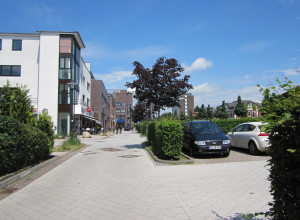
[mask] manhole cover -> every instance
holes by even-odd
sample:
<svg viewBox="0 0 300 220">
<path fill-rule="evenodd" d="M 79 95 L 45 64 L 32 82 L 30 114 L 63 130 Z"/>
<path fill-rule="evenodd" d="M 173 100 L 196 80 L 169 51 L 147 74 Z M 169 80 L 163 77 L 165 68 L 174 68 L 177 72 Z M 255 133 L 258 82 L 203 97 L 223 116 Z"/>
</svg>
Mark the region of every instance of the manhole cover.
<svg viewBox="0 0 300 220">
<path fill-rule="evenodd" d="M 143 156 L 141 155 L 122 155 L 124 156 L 120 156 L 118 157 L 127 158 L 133 158 Z"/>
<path fill-rule="evenodd" d="M 8 188 L 6 189 L 2 190 L 4 191 L 0 191 L 0 194 L 10 194 L 16 191 L 17 190 L 19 189 L 17 188 Z"/>
<path fill-rule="evenodd" d="M 120 149 L 116 148 L 101 148 L 101 150 L 108 151 L 112 151 L 110 152 L 117 151 L 122 151 Z"/>
</svg>

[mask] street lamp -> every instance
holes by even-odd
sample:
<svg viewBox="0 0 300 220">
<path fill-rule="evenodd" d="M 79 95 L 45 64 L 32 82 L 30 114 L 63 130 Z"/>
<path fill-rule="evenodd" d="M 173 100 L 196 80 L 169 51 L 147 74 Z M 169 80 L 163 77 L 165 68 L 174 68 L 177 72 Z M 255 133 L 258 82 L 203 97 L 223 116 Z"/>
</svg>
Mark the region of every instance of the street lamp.
<svg viewBox="0 0 300 220">
<path fill-rule="evenodd" d="M 72 81 L 68 83 L 66 83 L 70 86 L 71 92 L 71 107 L 72 105 L 71 112 L 71 136 L 73 135 L 74 131 L 74 115 L 75 109 L 74 111 L 75 106 L 74 97 L 74 91 L 75 85 L 76 85 L 78 84 Z"/>
<path fill-rule="evenodd" d="M 105 121 L 106 123 L 105 117 L 106 117 L 105 113 L 105 109 L 106 105 L 103 105 L 102 108 L 102 113 L 103 127 L 103 135 L 106 135 L 106 130 L 105 132 L 106 125 Z"/>
</svg>

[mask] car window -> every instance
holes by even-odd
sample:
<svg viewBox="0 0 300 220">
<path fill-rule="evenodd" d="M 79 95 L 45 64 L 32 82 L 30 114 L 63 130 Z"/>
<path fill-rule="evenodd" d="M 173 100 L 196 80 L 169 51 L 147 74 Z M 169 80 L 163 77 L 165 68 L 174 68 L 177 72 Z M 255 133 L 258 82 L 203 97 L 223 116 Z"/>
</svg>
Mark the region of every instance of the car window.
<svg viewBox="0 0 300 220">
<path fill-rule="evenodd" d="M 221 131 L 218 126 L 213 123 L 192 123 L 192 132 L 195 133 L 217 133 L 221 132 Z"/>
<path fill-rule="evenodd" d="M 250 124 L 246 124 L 244 127 L 243 131 L 253 131 L 254 130 L 256 126 Z"/>
<path fill-rule="evenodd" d="M 242 125 L 238 126 L 238 127 L 234 129 L 234 132 L 242 132 L 244 128 L 244 125 Z"/>
<path fill-rule="evenodd" d="M 185 123 L 184 126 L 184 131 L 186 132 L 190 132 L 190 123 Z"/>
</svg>

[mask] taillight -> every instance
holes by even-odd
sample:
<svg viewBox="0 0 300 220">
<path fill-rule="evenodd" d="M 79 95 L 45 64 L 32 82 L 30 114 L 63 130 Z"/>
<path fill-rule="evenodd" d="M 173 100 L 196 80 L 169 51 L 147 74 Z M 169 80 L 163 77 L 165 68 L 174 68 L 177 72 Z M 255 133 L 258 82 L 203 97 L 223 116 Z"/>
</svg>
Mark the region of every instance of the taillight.
<svg viewBox="0 0 300 220">
<path fill-rule="evenodd" d="M 257 136 L 269 136 L 269 134 L 267 133 L 261 133 Z"/>
</svg>

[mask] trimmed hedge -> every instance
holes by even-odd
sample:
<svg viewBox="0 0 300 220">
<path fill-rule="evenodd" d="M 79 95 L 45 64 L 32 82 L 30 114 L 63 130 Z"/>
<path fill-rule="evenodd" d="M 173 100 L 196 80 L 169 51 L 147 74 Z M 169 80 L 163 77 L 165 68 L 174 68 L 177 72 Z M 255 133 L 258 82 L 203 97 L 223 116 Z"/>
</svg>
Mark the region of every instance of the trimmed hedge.
<svg viewBox="0 0 300 220">
<path fill-rule="evenodd" d="M 173 159 L 177 160 L 180 158 L 183 142 L 183 135 L 181 122 L 176 120 L 162 120 L 160 121 L 155 123 L 155 144 L 153 147 L 153 151 L 156 156 L 161 159 Z"/>
<path fill-rule="evenodd" d="M 148 127 L 147 138 L 150 144 L 150 145 L 154 146 L 155 144 L 155 122 L 153 121 L 149 121 L 147 125 L 148 125 Z"/>
<path fill-rule="evenodd" d="M 37 128 L 33 127 L 28 124 L 23 124 L 14 119 L 7 116 L 0 116 L 0 175 L 12 172 L 33 164 L 47 158 L 49 154 L 49 140 L 47 135 L 43 132 Z"/>
<path fill-rule="evenodd" d="M 213 119 L 212 121 L 216 123 L 224 132 L 226 134 L 239 125 L 243 123 L 249 122 L 253 122 L 262 121 L 262 119 L 260 118 L 242 118 L 240 119 Z"/>
</svg>

